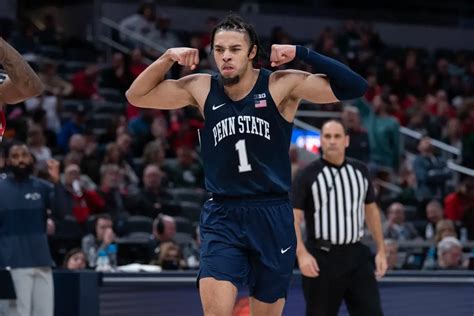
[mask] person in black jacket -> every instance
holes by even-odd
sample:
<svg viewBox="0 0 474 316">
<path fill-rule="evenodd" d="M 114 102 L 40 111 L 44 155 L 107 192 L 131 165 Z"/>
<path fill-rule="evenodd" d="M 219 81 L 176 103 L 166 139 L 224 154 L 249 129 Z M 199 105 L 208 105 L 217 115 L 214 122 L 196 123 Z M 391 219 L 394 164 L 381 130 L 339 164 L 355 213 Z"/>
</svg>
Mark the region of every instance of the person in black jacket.
<svg viewBox="0 0 474 316">
<path fill-rule="evenodd" d="M 3 200 L 0 204 L 0 268 L 9 267 L 17 296 L 16 300 L 8 302 L 7 315 L 24 316 L 52 316 L 54 303 L 53 296 L 53 284 L 51 267 L 53 263 L 50 253 L 47 235 L 54 233 L 54 219 L 60 219 L 65 210 L 65 197 L 59 181 L 59 162 L 52 160 L 47 161 L 48 171 L 50 178 L 54 185 L 42 179 L 32 176 L 33 166 L 33 158 L 26 145 L 21 143 L 14 143 L 8 151 L 7 165 L 9 172 L 0 175 L 0 196 Z"/>
</svg>

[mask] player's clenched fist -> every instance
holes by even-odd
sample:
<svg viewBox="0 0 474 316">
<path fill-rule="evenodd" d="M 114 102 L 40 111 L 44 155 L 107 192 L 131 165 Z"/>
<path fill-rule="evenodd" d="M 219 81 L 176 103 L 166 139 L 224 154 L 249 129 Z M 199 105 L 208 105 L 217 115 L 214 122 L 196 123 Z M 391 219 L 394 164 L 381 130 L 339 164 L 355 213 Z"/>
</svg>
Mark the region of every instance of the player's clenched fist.
<svg viewBox="0 0 474 316">
<path fill-rule="evenodd" d="M 180 47 L 178 48 L 172 48 L 167 51 L 167 52 L 172 60 L 176 62 L 180 65 L 190 67 L 192 71 L 196 68 L 199 63 L 199 50 L 194 48 Z"/>
<path fill-rule="evenodd" d="M 295 58 L 296 52 L 296 46 L 294 45 L 282 45 L 274 44 L 271 48 L 271 54 L 270 59 L 272 68 L 273 67 L 277 67 L 291 61 Z"/>
</svg>

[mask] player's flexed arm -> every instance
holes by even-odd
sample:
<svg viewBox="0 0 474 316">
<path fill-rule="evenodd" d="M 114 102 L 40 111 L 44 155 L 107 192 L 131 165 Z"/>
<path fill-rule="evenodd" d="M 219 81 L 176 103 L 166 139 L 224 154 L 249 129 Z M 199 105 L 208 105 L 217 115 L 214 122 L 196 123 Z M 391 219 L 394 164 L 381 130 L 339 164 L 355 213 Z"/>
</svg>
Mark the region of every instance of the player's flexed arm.
<svg viewBox="0 0 474 316">
<path fill-rule="evenodd" d="M 210 75 L 197 74 L 184 77 L 178 80 L 164 80 L 166 74 L 175 63 L 195 69 L 199 63 L 199 50 L 192 48 L 181 47 L 168 49 L 162 56 L 143 71 L 134 81 L 126 93 L 126 96 L 129 102 L 136 106 L 141 107 L 167 109 L 174 109 L 190 105 L 198 105 L 202 104 L 201 95 L 197 87 L 202 84 L 198 82 L 205 80 Z"/>
<path fill-rule="evenodd" d="M 288 112 L 287 119 L 292 119 L 299 100 L 304 99 L 314 103 L 330 103 L 357 98 L 362 96 L 365 92 L 367 88 L 367 83 L 365 79 L 345 65 L 333 59 L 315 52 L 305 47 L 297 45 L 272 45 L 270 61 L 272 66 L 276 67 L 291 61 L 296 57 L 312 66 L 318 74 L 311 74 L 307 72 L 295 70 L 290 70 L 278 71 L 273 74 L 271 82 L 271 90 L 276 102 L 284 107 L 292 104 L 291 109 L 282 109 L 284 114 Z"/>
<path fill-rule="evenodd" d="M 7 75 L 0 74 L 0 103 L 13 104 L 23 101 L 28 98 L 36 96 L 42 93 L 43 89 L 43 85 L 38 77 L 33 70 L 18 52 L 4 40 L 0 36 L 0 63 L 3 67 Z"/>
</svg>

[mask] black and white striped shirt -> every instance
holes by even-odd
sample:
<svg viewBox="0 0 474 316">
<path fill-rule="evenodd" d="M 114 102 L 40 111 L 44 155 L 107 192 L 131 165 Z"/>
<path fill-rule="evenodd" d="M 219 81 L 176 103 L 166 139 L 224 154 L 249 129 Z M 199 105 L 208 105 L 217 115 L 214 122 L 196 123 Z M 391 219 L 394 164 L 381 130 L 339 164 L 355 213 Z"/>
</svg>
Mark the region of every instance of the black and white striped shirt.
<svg viewBox="0 0 474 316">
<path fill-rule="evenodd" d="M 356 160 L 347 158 L 341 166 L 334 165 L 323 159 L 315 161 L 299 172 L 293 184 L 292 195 L 293 208 L 304 210 L 307 233 L 307 239 L 320 239 L 329 240 L 333 244 L 348 244 L 357 242 L 363 236 L 365 205 L 374 202 L 375 198 L 374 192 L 367 168 L 363 163 Z"/>
</svg>

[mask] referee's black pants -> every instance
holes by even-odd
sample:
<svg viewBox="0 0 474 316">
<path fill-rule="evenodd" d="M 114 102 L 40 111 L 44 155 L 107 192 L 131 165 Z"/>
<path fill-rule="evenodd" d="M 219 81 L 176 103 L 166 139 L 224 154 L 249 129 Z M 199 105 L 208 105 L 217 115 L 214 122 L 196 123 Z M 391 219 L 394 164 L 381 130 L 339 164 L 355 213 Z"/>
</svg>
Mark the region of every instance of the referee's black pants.
<svg viewBox="0 0 474 316">
<path fill-rule="evenodd" d="M 303 277 L 302 283 L 304 295 L 306 303 L 306 316 L 337 316 L 342 300 L 344 300 L 351 316 L 383 316 L 377 282 L 374 273 L 374 264 L 373 257 L 369 248 L 359 242 L 354 244 L 346 245 L 332 245 L 330 251 L 321 250 L 312 242 L 307 242 L 307 246 L 308 250 L 316 259 L 320 269 L 318 277 L 314 278 Z"/>
</svg>

